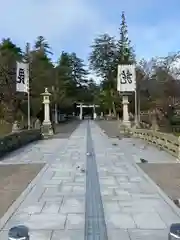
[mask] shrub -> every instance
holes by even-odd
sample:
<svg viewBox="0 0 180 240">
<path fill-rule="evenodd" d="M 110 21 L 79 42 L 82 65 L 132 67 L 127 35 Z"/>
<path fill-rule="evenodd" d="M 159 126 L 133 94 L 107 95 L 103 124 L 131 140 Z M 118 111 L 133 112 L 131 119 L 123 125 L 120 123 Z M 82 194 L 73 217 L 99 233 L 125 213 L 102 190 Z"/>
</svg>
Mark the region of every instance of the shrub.
<svg viewBox="0 0 180 240">
<path fill-rule="evenodd" d="M 4 156 L 4 155 L 13 151 L 34 141 L 42 139 L 42 136 L 40 130 L 23 130 L 23 131 L 12 133 L 3 137 L 0 138 L 0 157 Z"/>
<path fill-rule="evenodd" d="M 171 116 L 170 123 L 172 125 L 180 125 L 180 116 L 173 116 L 172 118 Z"/>
</svg>

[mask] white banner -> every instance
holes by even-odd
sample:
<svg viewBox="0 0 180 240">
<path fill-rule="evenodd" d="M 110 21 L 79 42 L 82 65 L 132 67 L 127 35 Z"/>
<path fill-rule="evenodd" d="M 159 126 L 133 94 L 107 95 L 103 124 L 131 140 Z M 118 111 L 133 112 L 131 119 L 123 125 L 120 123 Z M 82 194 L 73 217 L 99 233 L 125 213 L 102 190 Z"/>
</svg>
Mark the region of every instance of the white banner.
<svg viewBox="0 0 180 240">
<path fill-rule="evenodd" d="M 136 90 L 136 75 L 135 66 L 134 64 L 132 65 L 118 65 L 118 69 L 117 84 L 117 91 L 122 92 L 132 92 Z"/>
<path fill-rule="evenodd" d="M 16 62 L 16 91 L 19 92 L 25 92 L 27 93 L 29 89 L 29 65 L 28 63 L 20 62 Z"/>
</svg>

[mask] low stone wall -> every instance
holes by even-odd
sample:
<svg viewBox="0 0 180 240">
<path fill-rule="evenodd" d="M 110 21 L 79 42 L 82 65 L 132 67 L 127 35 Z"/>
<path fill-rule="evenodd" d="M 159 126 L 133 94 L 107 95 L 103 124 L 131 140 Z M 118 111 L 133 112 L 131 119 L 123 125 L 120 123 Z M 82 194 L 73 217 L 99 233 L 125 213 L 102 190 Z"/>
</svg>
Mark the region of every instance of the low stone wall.
<svg viewBox="0 0 180 240">
<path fill-rule="evenodd" d="M 160 132 L 151 130 L 143 129 L 133 129 L 131 130 L 133 137 L 134 137 L 142 139 L 160 148 L 161 148 L 179 159 L 180 161 L 180 137 L 177 137 L 171 134 L 165 133 Z"/>
</svg>

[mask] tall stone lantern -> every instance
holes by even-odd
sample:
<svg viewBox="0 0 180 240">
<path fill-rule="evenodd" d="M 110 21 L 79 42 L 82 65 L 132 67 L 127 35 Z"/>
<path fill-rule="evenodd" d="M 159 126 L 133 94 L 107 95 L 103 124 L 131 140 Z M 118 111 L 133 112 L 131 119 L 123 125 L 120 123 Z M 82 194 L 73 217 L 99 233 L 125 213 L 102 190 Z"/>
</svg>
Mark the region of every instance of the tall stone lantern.
<svg viewBox="0 0 180 240">
<path fill-rule="evenodd" d="M 45 92 L 41 94 L 43 96 L 44 112 L 44 120 L 42 124 L 42 133 L 45 139 L 46 138 L 47 138 L 53 135 L 53 131 L 51 122 L 50 117 L 50 99 L 51 93 L 48 92 L 48 88 L 45 88 Z"/>
</svg>

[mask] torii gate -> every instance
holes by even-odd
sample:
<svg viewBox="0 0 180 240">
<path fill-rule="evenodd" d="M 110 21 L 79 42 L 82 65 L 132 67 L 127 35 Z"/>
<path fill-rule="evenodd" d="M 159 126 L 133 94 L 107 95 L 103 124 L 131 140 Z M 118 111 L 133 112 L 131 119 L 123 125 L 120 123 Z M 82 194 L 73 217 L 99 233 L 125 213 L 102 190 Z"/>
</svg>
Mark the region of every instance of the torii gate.
<svg viewBox="0 0 180 240">
<path fill-rule="evenodd" d="M 81 103 L 80 102 L 77 106 L 79 109 L 80 107 L 80 112 L 79 117 L 81 121 L 83 118 L 83 108 L 93 108 L 93 119 L 95 120 L 97 117 L 96 111 L 96 107 L 99 107 L 99 105 L 94 105 L 96 104 L 90 105 L 85 105 Z"/>
</svg>

